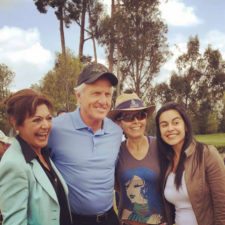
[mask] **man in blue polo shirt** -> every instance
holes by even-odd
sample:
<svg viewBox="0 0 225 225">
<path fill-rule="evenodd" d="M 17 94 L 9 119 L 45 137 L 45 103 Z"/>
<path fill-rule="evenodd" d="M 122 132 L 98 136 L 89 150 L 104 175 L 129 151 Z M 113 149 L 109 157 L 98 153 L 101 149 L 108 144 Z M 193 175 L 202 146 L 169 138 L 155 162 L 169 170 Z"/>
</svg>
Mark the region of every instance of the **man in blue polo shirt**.
<svg viewBox="0 0 225 225">
<path fill-rule="evenodd" d="M 53 119 L 53 126 L 49 141 L 49 145 L 52 149 L 52 158 L 58 168 L 62 174 L 68 185 L 69 191 L 69 196 L 74 225 L 119 225 L 118 219 L 113 209 L 114 170 L 122 137 L 122 129 L 105 116 L 110 111 L 113 91 L 113 86 L 117 85 L 118 81 L 115 75 L 109 72 L 107 68 L 101 64 L 94 63 L 85 67 L 79 76 L 75 91 L 77 100 L 79 107 L 73 112 L 67 113 Z"/>
</svg>

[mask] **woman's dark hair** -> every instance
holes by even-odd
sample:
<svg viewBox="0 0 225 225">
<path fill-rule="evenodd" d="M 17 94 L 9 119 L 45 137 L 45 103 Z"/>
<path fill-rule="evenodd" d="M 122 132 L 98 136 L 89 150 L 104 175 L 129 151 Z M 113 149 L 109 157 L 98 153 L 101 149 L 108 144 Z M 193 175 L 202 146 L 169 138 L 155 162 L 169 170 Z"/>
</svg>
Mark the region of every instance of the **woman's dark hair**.
<svg viewBox="0 0 225 225">
<path fill-rule="evenodd" d="M 181 185 L 182 177 L 184 169 L 184 164 L 186 157 L 185 151 L 187 148 L 191 143 L 194 138 L 193 137 L 191 122 L 188 116 L 184 107 L 180 104 L 174 102 L 171 102 L 164 104 L 158 111 L 155 118 L 156 122 L 156 127 L 157 145 L 159 153 L 159 157 L 161 172 L 161 185 L 163 181 L 168 168 L 169 164 L 173 163 L 174 152 L 171 146 L 164 142 L 161 136 L 159 121 L 161 114 L 166 111 L 171 110 L 176 110 L 180 115 L 184 122 L 185 126 L 185 138 L 184 143 L 182 147 L 180 158 L 180 159 L 177 166 L 175 178 L 175 185 L 178 190 Z M 202 151 L 203 145 L 199 143 L 196 144 L 200 154 Z M 199 155 L 197 160 L 201 160 L 201 156 Z"/>
<path fill-rule="evenodd" d="M 23 89 L 13 94 L 8 98 L 5 101 L 7 116 L 8 114 L 9 119 L 13 118 L 18 126 L 22 125 L 25 119 L 34 115 L 38 106 L 43 104 L 47 106 L 49 110 L 52 110 L 53 108 L 52 104 L 49 99 L 40 93 L 35 91 L 31 89 Z"/>
</svg>

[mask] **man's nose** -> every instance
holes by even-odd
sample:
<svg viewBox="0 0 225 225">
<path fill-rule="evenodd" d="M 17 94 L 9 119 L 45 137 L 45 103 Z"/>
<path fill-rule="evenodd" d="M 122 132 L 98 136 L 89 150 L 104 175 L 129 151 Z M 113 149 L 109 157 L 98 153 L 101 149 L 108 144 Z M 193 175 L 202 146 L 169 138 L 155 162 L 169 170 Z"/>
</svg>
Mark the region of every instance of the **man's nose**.
<svg viewBox="0 0 225 225">
<path fill-rule="evenodd" d="M 103 93 L 99 98 L 99 102 L 103 104 L 105 104 L 107 102 L 107 98 Z"/>
</svg>

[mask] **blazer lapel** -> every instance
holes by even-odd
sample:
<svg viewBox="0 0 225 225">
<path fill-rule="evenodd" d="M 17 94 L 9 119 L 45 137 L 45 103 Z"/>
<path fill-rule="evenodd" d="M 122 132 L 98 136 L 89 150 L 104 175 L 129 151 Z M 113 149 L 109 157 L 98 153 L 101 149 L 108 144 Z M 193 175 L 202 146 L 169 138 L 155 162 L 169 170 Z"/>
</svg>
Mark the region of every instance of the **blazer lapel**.
<svg viewBox="0 0 225 225">
<path fill-rule="evenodd" d="M 64 179 L 61 174 L 58 170 L 50 158 L 50 162 L 53 169 L 57 175 L 61 183 L 66 194 L 67 196 L 68 192 L 68 188 L 66 182 L 65 183 Z"/>
<path fill-rule="evenodd" d="M 54 189 L 48 177 L 37 160 L 35 159 L 33 160 L 32 161 L 32 167 L 34 175 L 39 183 L 43 188 L 51 197 L 53 199 L 58 203 L 58 200 Z"/>
</svg>

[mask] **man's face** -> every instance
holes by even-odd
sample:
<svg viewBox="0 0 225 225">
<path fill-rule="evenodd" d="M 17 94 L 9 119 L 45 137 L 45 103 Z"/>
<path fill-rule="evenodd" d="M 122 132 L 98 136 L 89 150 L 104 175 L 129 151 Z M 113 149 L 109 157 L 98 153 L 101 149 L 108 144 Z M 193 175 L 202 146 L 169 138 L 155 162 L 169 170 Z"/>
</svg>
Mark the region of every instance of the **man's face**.
<svg viewBox="0 0 225 225">
<path fill-rule="evenodd" d="M 84 121 L 87 125 L 89 125 L 95 122 L 101 122 L 105 118 L 109 111 L 111 107 L 112 95 L 112 86 L 110 82 L 106 79 L 100 79 L 91 84 L 87 84 L 81 92 L 76 94 L 77 99 L 80 105 L 80 110 L 81 116 Z"/>
</svg>

